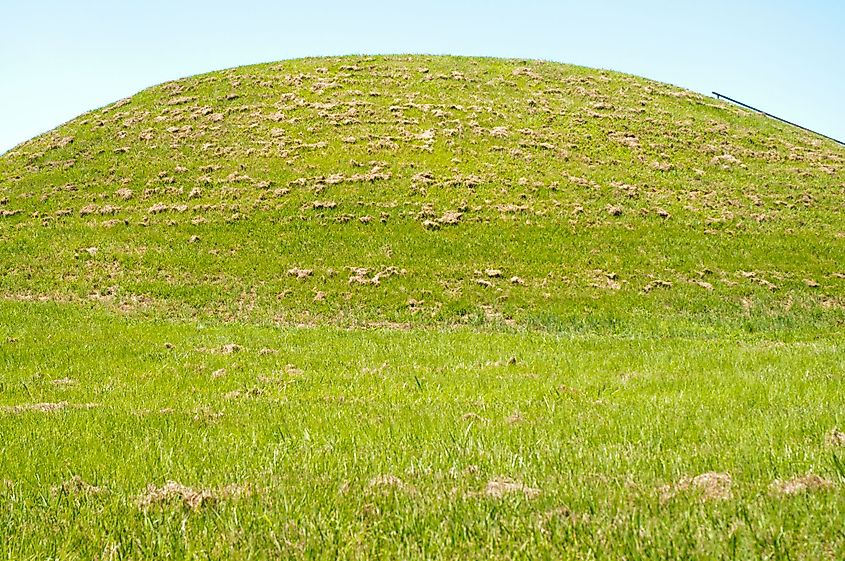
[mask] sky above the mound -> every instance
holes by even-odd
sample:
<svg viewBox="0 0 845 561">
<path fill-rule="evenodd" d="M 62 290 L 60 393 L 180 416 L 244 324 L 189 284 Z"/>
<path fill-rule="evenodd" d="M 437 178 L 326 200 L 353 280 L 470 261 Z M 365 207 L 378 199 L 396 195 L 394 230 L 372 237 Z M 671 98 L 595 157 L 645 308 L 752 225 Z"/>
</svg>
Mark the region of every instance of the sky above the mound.
<svg viewBox="0 0 845 561">
<path fill-rule="evenodd" d="M 632 73 L 708 94 L 714 90 L 841 140 L 845 140 L 845 40 L 845 4 L 842 0 L 766 1 L 749 0 L 601 1 L 529 0 L 429 0 L 422 2 L 359 0 L 307 1 L 127 0 L 123 2 L 83 0 L 0 0 L 0 153 L 79 114 L 107 104 L 155 84 L 193 74 L 240 65 L 307 56 L 349 54 L 412 53 L 474 55 L 543 59 Z"/>
</svg>

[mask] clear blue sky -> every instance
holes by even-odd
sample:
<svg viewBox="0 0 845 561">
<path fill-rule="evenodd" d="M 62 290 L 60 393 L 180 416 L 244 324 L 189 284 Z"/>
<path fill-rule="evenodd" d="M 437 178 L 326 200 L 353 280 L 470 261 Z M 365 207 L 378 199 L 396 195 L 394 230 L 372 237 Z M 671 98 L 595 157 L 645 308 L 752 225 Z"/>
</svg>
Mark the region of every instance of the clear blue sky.
<svg viewBox="0 0 845 561">
<path fill-rule="evenodd" d="M 75 116 L 161 82 L 201 72 L 245 64 L 304 56 L 361 53 L 428 53 L 539 58 L 629 72 L 702 92 L 719 91 L 845 141 L 845 0 L 748 1 L 498 0 L 419 0 L 414 2 L 362 0 L 303 1 L 213 0 L 109 0 L 0 0 L 0 153 Z"/>
</svg>

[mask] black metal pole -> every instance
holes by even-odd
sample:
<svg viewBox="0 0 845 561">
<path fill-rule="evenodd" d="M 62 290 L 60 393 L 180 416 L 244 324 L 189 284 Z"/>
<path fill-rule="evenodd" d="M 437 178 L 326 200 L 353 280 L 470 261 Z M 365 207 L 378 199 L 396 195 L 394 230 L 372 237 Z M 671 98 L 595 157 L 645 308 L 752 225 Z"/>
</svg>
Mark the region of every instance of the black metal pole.
<svg viewBox="0 0 845 561">
<path fill-rule="evenodd" d="M 724 99 L 738 105 L 756 112 L 776 120 L 798 128 L 824 138 L 839 144 L 845 146 L 845 142 L 836 139 L 813 130 L 766 112 L 714 91 L 713 94 L 718 99 Z"/>
</svg>

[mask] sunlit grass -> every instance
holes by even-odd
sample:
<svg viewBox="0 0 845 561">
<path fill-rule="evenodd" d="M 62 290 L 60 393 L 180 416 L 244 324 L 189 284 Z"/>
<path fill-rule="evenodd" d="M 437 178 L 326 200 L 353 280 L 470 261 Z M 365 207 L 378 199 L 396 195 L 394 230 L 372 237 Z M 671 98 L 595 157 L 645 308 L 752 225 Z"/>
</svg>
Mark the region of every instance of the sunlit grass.
<svg viewBox="0 0 845 561">
<path fill-rule="evenodd" d="M 0 157 L 0 557 L 10 559 L 736 559 L 844 559 L 845 555 L 845 394 L 842 390 L 845 311 L 844 151 L 811 136 L 703 96 L 632 76 L 550 63 L 443 57 L 347 57 L 297 60 L 228 70 L 166 83 L 72 121 Z"/>
<path fill-rule="evenodd" d="M 838 558 L 845 551 L 841 528 L 845 513 L 837 448 L 825 439 L 845 422 L 841 385 L 842 341 L 838 335 L 789 341 L 595 336 L 574 337 L 522 332 L 342 330 L 333 327 L 288 329 L 129 320 L 101 312 L 48 304 L 5 304 L 0 317 L 4 340 L 0 363 L 3 372 L 0 469 L 2 512 L 0 539 L 9 558 L 160 558 L 165 556 L 230 558 L 317 557 L 483 558 L 508 557 L 519 551 L 531 556 L 726 558 L 790 555 L 794 558 Z M 211 496 L 195 509 L 180 499 L 140 506 L 149 484 L 160 486 L 171 480 Z M 729 499 L 708 498 L 706 489 L 663 489 L 708 471 L 731 477 Z M 771 491 L 773 481 L 817 474 L 832 486 L 787 496 Z M 50 491 L 77 476 L 101 491 Z M 11 411 L 8 405 L 65 403 L 59 411 Z M 501 497 L 489 496 L 488 485 L 509 481 L 515 489 Z M 220 491 L 229 485 L 243 491 L 234 497 Z"/>
</svg>

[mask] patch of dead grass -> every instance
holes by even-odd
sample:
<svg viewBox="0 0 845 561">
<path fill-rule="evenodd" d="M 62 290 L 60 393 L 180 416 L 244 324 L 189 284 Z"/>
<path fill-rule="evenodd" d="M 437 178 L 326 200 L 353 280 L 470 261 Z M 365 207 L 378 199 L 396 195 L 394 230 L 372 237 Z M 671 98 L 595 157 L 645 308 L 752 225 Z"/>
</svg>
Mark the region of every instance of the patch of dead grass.
<svg viewBox="0 0 845 561">
<path fill-rule="evenodd" d="M 845 446 L 845 433 L 836 428 L 833 428 L 826 438 L 826 443 L 830 446 Z"/>
<path fill-rule="evenodd" d="M 18 414 L 28 412 L 39 412 L 50 413 L 59 411 L 70 408 L 75 409 L 91 409 L 99 406 L 101 404 L 92 403 L 74 404 L 70 404 L 65 400 L 60 402 L 49 402 L 22 404 L 0 407 L 0 412 L 7 413 Z"/>
<path fill-rule="evenodd" d="M 102 493 L 104 489 L 86 482 L 78 475 L 74 475 L 73 477 L 51 488 L 51 494 L 54 496 L 83 496 L 96 495 Z"/>
<path fill-rule="evenodd" d="M 394 489 L 403 491 L 412 490 L 414 489 L 409 486 L 402 480 L 398 477 L 391 474 L 385 474 L 374 477 L 369 483 L 369 487 L 372 489 L 380 489 L 385 490 Z"/>
<path fill-rule="evenodd" d="M 248 485 L 240 485 L 232 484 L 214 489 L 198 489 L 186 486 L 174 481 L 168 481 L 160 487 L 153 484 L 148 485 L 144 492 L 138 498 L 138 504 L 140 508 L 145 509 L 158 506 L 178 505 L 191 510 L 197 510 L 206 506 L 211 506 L 225 500 L 236 499 L 251 495 L 253 489 Z"/>
<path fill-rule="evenodd" d="M 714 472 L 707 472 L 697 476 L 691 477 L 685 477 L 676 483 L 662 486 L 658 490 L 661 501 L 665 502 L 670 500 L 683 493 L 695 493 L 700 495 L 703 500 L 727 500 L 732 498 L 732 479 L 730 475 L 726 473 Z"/>
<path fill-rule="evenodd" d="M 224 344 L 222 348 L 221 346 L 220 353 L 223 354 L 232 354 L 242 351 L 242 347 L 239 345 L 234 343 Z"/>
<path fill-rule="evenodd" d="M 313 269 L 302 269 L 294 267 L 288 270 L 287 275 L 295 277 L 298 279 L 304 279 L 311 276 L 313 273 Z"/>
<path fill-rule="evenodd" d="M 778 496 L 793 496 L 814 491 L 825 491 L 833 489 L 835 485 L 831 480 L 822 477 L 815 474 L 807 474 L 807 475 L 796 477 L 786 480 L 775 480 L 769 487 L 771 494 Z"/>
<path fill-rule="evenodd" d="M 491 498 L 502 498 L 509 495 L 521 494 L 528 499 L 534 499 L 542 493 L 540 489 L 531 487 L 506 477 L 498 477 L 489 480 L 484 490 L 484 495 Z"/>
</svg>

